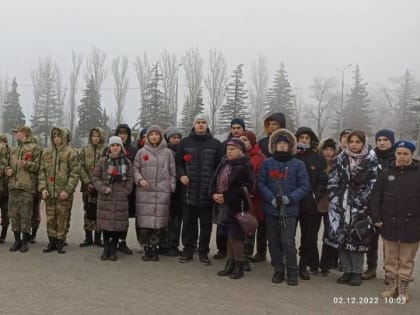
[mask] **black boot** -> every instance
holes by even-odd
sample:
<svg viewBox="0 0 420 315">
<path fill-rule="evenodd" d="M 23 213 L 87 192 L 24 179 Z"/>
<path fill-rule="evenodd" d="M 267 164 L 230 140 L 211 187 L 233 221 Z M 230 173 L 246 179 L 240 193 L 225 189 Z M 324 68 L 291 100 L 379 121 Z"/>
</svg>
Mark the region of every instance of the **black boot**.
<svg viewBox="0 0 420 315">
<path fill-rule="evenodd" d="M 354 286 L 359 286 L 361 285 L 363 281 L 362 280 L 362 274 L 360 273 L 352 273 L 351 277 L 348 283 L 349 285 Z"/>
<path fill-rule="evenodd" d="M 234 263 L 234 267 L 233 271 L 230 276 L 230 279 L 239 279 L 243 277 L 244 276 L 243 263 L 242 261 L 235 261 Z"/>
<path fill-rule="evenodd" d="M 211 265 L 211 261 L 208 257 L 207 251 L 201 251 L 200 249 L 199 254 L 199 260 L 201 264 L 207 266 Z"/>
<path fill-rule="evenodd" d="M 297 286 L 298 284 L 298 274 L 296 273 L 288 273 L 287 278 L 287 284 L 291 286 Z"/>
<path fill-rule="evenodd" d="M 159 261 L 159 257 L 158 250 L 156 246 L 152 246 L 151 249 L 151 256 L 150 260 L 154 262 L 158 262 Z"/>
<path fill-rule="evenodd" d="M 104 238 L 104 241 L 103 252 L 101 256 L 101 260 L 104 261 L 108 260 L 110 257 L 110 242 L 109 238 Z"/>
<path fill-rule="evenodd" d="M 143 254 L 141 258 L 142 258 L 143 262 L 144 260 L 145 262 L 150 260 L 151 258 L 151 247 L 149 246 L 144 246 Z"/>
<path fill-rule="evenodd" d="M 272 277 L 272 282 L 278 284 L 284 281 L 285 277 L 285 275 L 284 271 L 276 270 Z"/>
<path fill-rule="evenodd" d="M 14 231 L 15 242 L 12 245 L 9 249 L 9 251 L 14 252 L 18 251 L 20 249 L 21 245 L 21 235 L 20 231 Z"/>
<path fill-rule="evenodd" d="M 34 244 L 36 243 L 36 237 L 38 228 L 32 228 L 31 234 L 29 239 L 29 243 Z"/>
<path fill-rule="evenodd" d="M 57 239 L 56 242 L 56 247 L 57 251 L 59 254 L 63 254 L 67 252 L 64 249 L 64 240 L 60 239 Z"/>
<path fill-rule="evenodd" d="M 104 245 L 104 244 L 101 239 L 102 231 L 94 231 L 94 242 L 93 242 L 96 246 L 101 247 L 105 246 Z"/>
<path fill-rule="evenodd" d="M 125 240 L 123 240 L 118 243 L 118 251 L 119 251 L 127 255 L 133 255 L 133 251 L 129 248 L 128 247 Z"/>
<path fill-rule="evenodd" d="M 346 272 L 342 274 L 342 276 L 337 279 L 337 283 L 344 284 L 350 283 L 349 282 L 352 276 L 352 273 L 348 272 Z"/>
<path fill-rule="evenodd" d="M 92 232 L 92 231 L 85 230 L 85 239 L 82 243 L 81 242 L 79 246 L 82 247 L 86 247 L 91 246 L 93 245 Z"/>
<path fill-rule="evenodd" d="M 8 226 L 9 226 L 8 224 L 4 224 L 3 226 L 2 224 L 2 229 L 0 235 L 0 243 L 4 243 L 5 241 L 6 235 L 7 237 Z"/>
<path fill-rule="evenodd" d="M 49 242 L 46 248 L 43 249 L 43 253 L 48 253 L 53 251 L 57 249 L 56 246 L 56 239 L 54 238 L 49 237 Z"/>
<path fill-rule="evenodd" d="M 110 253 L 109 260 L 112 261 L 117 261 L 117 259 L 118 259 L 116 254 L 117 252 L 117 248 L 118 238 L 112 238 L 110 244 Z"/>
<path fill-rule="evenodd" d="M 244 257 L 243 260 L 243 267 L 244 271 L 249 272 L 252 270 L 251 263 L 250 265 L 249 257 Z"/>
<path fill-rule="evenodd" d="M 233 272 L 234 268 L 234 260 L 232 260 L 228 258 L 226 261 L 224 269 L 218 272 L 217 274 L 220 276 L 227 276 L 231 274 Z"/>
<path fill-rule="evenodd" d="M 310 275 L 306 267 L 302 267 L 302 265 L 299 269 L 299 275 L 302 280 L 310 280 Z"/>
<path fill-rule="evenodd" d="M 30 235 L 31 237 L 30 233 L 23 233 L 22 241 L 21 243 L 20 252 L 24 253 L 25 252 L 29 251 L 28 242 L 29 244 Z"/>
</svg>

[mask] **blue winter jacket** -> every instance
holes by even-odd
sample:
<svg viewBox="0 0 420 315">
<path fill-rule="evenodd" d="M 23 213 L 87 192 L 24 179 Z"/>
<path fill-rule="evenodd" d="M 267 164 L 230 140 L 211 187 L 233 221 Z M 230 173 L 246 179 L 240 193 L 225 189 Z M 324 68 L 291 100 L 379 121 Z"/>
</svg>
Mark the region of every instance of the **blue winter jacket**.
<svg viewBox="0 0 420 315">
<path fill-rule="evenodd" d="M 260 168 L 258 178 L 258 187 L 264 198 L 264 205 L 263 209 L 265 214 L 278 216 L 278 209 L 273 206 L 270 202 L 277 196 L 287 196 L 291 202 L 285 206 L 288 217 L 298 217 L 299 213 L 299 202 L 311 191 L 309 179 L 304 162 L 297 159 L 293 158 L 285 162 L 280 162 L 271 157 L 264 160 Z M 278 180 L 270 177 L 270 173 L 274 170 L 278 170 L 284 176 L 281 180 L 283 193 L 279 192 L 278 185 Z"/>
</svg>

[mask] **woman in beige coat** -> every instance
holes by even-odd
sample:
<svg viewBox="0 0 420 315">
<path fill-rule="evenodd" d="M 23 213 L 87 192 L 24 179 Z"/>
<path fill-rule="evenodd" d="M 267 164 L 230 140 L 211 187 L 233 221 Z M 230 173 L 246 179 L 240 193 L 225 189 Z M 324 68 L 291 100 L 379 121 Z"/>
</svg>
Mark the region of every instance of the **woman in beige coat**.
<svg viewBox="0 0 420 315">
<path fill-rule="evenodd" d="M 142 257 L 143 261 L 159 261 L 157 246 L 158 247 L 162 239 L 165 229 L 168 225 L 171 193 L 175 191 L 176 185 L 176 170 L 175 163 L 172 151 L 168 148 L 163 136 L 163 130 L 158 126 L 151 126 L 148 130 L 145 146 L 137 153 L 134 163 L 134 178 L 137 186 L 136 191 L 136 211 L 137 223 L 140 228 L 141 238 L 144 244 L 144 253 Z"/>
</svg>

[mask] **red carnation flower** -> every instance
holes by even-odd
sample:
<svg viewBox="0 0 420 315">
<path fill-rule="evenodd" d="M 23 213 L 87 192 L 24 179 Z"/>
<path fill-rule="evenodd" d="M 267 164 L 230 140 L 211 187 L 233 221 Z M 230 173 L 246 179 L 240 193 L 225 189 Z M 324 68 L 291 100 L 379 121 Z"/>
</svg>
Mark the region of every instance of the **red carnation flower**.
<svg viewBox="0 0 420 315">
<path fill-rule="evenodd" d="M 146 161 L 150 160 L 149 159 L 149 156 L 147 154 L 143 156 L 143 160 Z"/>
<path fill-rule="evenodd" d="M 49 176 L 48 179 L 49 184 L 50 183 L 54 183 L 55 179 L 54 176 Z"/>
<path fill-rule="evenodd" d="M 272 170 L 271 172 L 270 170 L 269 176 L 272 178 L 277 179 L 281 179 L 282 177 L 282 175 L 280 171 L 276 170 Z"/>
<path fill-rule="evenodd" d="M 188 163 L 189 162 L 191 162 L 193 158 L 191 154 L 186 154 L 183 156 L 183 160 Z"/>
<path fill-rule="evenodd" d="M 32 153 L 30 152 L 28 152 L 24 154 L 24 160 L 27 161 L 31 161 L 32 159 Z"/>
<path fill-rule="evenodd" d="M 118 170 L 114 169 L 112 172 L 113 177 L 114 176 L 118 176 L 119 174 Z"/>
<path fill-rule="evenodd" d="M 139 142 L 141 146 L 144 146 L 145 144 L 145 140 L 143 139 Z"/>
</svg>

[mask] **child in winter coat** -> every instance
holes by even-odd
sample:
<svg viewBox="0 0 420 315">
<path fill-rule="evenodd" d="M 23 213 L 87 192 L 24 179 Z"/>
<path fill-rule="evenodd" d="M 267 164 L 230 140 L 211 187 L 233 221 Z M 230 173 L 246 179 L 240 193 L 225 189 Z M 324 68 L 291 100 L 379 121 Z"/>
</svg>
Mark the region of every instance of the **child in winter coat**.
<svg viewBox="0 0 420 315">
<path fill-rule="evenodd" d="M 164 232 L 168 225 L 171 194 L 175 192 L 176 184 L 176 169 L 174 156 L 172 152 L 167 146 L 162 129 L 158 126 L 152 126 L 148 129 L 146 142 L 143 148 L 138 151 L 134 163 L 134 178 L 137 186 L 136 191 L 136 209 L 137 223 L 140 227 L 141 239 L 144 245 L 143 261 L 159 261 L 158 247 L 163 239 Z"/>
<path fill-rule="evenodd" d="M 399 302 L 404 303 L 409 301 L 408 289 L 409 282 L 413 280 L 412 276 L 414 268 L 414 262 L 420 241 L 420 161 L 413 159 L 416 148 L 414 144 L 408 141 L 399 141 L 394 146 L 396 159 L 380 173 L 371 202 L 371 209 L 373 220 L 378 228 L 384 242 L 384 267 L 387 286 L 381 294 L 382 298 L 394 298 L 398 296 Z"/>
<path fill-rule="evenodd" d="M 299 203 L 310 191 L 309 179 L 304 162 L 293 157 L 296 152 L 296 138 L 291 132 L 285 129 L 279 129 L 273 133 L 270 137 L 269 145 L 270 151 L 273 155 L 262 163 L 258 177 L 258 187 L 264 198 L 264 208 L 269 251 L 272 258 L 271 263 L 274 268 L 275 272 L 272 278 L 272 283 L 279 283 L 283 281 L 285 277 L 285 269 L 287 268 L 287 281 L 288 285 L 298 285 L 298 271 L 295 238 L 297 218 L 299 214 Z M 284 256 L 286 256 L 286 268 L 284 262 Z"/>
<path fill-rule="evenodd" d="M 116 136 L 112 136 L 109 140 L 107 155 L 99 160 L 92 176 L 92 182 L 98 192 L 97 211 L 97 228 L 103 231 L 104 245 L 104 249 L 100 259 L 104 260 L 117 261 L 116 253 L 118 240 L 124 235 L 128 228 L 129 223 L 128 220 L 129 215 L 128 210 L 129 206 L 127 196 L 131 193 L 133 185 L 132 164 L 125 154 L 123 143 L 120 137 Z"/>
<path fill-rule="evenodd" d="M 362 278 L 364 254 L 368 249 L 368 239 L 361 240 L 354 231 L 360 223 L 366 221 L 368 214 L 368 206 L 378 173 L 379 167 L 375 152 L 368 148 L 366 134 L 362 131 L 355 130 L 351 132 L 348 137 L 348 145 L 338 156 L 333 165 L 333 168 L 329 175 L 329 179 L 327 188 L 329 196 L 329 225 L 327 238 L 324 241 L 329 245 L 339 250 L 339 254 L 344 273 L 337 281 L 338 283 L 358 286 L 362 284 Z"/>
<path fill-rule="evenodd" d="M 218 272 L 218 276 L 230 276 L 231 279 L 239 279 L 243 277 L 243 263 L 244 243 L 245 235 L 235 217 L 235 215 L 249 208 L 243 189 L 244 186 L 251 192 L 254 182 L 254 176 L 252 166 L 247 155 L 245 155 L 246 148 L 244 142 L 237 138 L 231 138 L 226 143 L 226 156 L 219 165 L 212 180 L 210 187 L 210 194 L 215 204 L 215 212 L 224 214 L 214 219 L 222 231 L 223 235 L 227 235 L 227 260 L 224 270 Z"/>
</svg>

